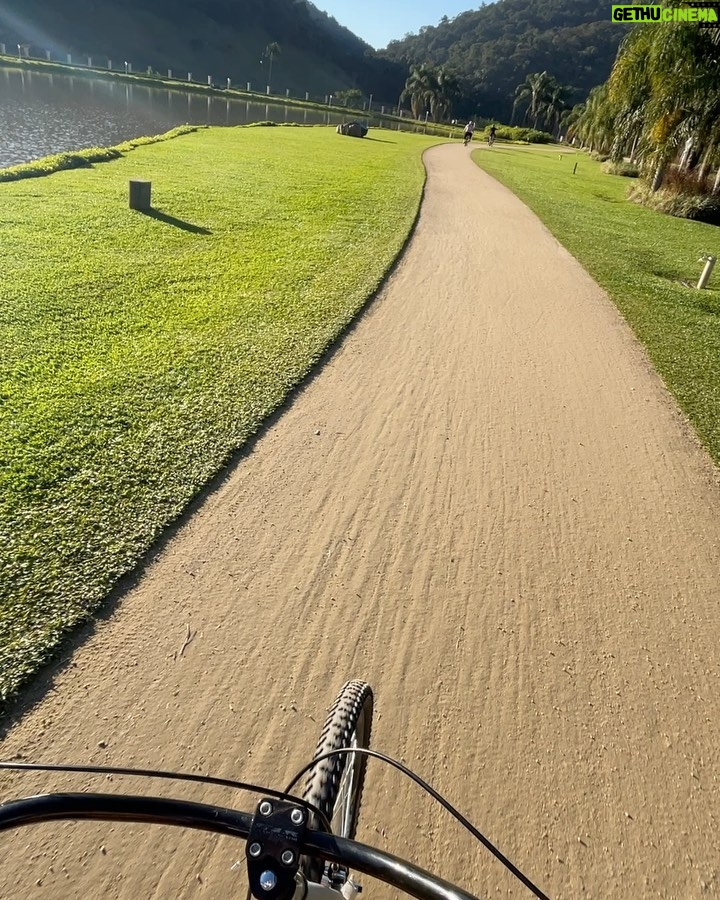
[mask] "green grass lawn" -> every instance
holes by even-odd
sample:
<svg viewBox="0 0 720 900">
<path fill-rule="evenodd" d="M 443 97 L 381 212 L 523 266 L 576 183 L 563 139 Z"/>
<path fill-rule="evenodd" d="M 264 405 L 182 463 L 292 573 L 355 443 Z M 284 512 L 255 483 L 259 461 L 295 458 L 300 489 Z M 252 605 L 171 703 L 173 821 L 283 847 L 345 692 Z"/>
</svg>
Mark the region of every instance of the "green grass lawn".
<svg viewBox="0 0 720 900">
<path fill-rule="evenodd" d="M 709 289 L 699 291 L 682 283 L 696 284 L 703 266 L 698 257 L 708 253 L 720 258 L 720 228 L 664 215 L 625 200 L 632 179 L 603 174 L 599 165 L 583 153 L 566 153 L 558 148 L 512 148 L 496 145 L 491 152 L 475 151 L 473 160 L 522 199 L 607 292 L 646 348 L 653 363 L 716 462 L 720 464 L 720 264 L 709 282 Z"/>
<path fill-rule="evenodd" d="M 0 665 L 0 699 L 6 701 L 49 654 L 69 628 L 91 615 L 120 576 L 131 569 L 159 533 L 281 402 L 376 289 L 406 239 L 417 212 L 424 180 L 421 153 L 434 139 L 383 131 L 362 140 L 340 137 L 331 128 L 244 128 L 205 130 L 134 150 L 120 159 L 43 177 L 0 183 Z M 155 216 L 128 210 L 128 179 L 136 177 L 152 180 Z"/>
</svg>

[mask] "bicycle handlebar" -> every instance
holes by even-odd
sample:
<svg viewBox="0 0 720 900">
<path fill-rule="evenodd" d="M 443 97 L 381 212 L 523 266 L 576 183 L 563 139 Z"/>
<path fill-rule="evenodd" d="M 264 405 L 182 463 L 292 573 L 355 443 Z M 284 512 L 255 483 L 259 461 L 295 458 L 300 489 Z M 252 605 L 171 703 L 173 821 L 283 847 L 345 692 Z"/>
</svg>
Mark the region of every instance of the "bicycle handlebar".
<svg viewBox="0 0 720 900">
<path fill-rule="evenodd" d="M 163 798 L 108 794 L 54 793 L 16 800 L 0 805 L 0 831 L 43 822 L 69 819 L 84 820 L 120 821 L 179 826 L 207 831 L 247 839 L 253 820 L 251 814 L 200 803 Z M 426 871 L 393 855 L 361 843 L 319 831 L 308 830 L 299 850 L 302 854 L 317 857 L 352 868 L 422 900 L 477 900 L 473 895 Z"/>
</svg>

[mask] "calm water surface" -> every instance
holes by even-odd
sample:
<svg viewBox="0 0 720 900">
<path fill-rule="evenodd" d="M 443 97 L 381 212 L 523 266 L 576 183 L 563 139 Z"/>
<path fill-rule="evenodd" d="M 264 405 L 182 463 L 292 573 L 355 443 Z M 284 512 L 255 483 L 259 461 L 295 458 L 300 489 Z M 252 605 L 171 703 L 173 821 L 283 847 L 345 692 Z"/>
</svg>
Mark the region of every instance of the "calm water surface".
<svg viewBox="0 0 720 900">
<path fill-rule="evenodd" d="M 335 124 L 343 120 L 342 114 L 300 109 L 285 106 L 245 101 L 182 91 L 148 87 L 100 79 L 31 72 L 24 69 L 0 68 L 0 168 L 36 159 L 57 152 L 95 146 L 112 146 L 130 138 L 161 133 L 180 124 L 236 125 L 268 120 L 305 124 Z"/>
</svg>

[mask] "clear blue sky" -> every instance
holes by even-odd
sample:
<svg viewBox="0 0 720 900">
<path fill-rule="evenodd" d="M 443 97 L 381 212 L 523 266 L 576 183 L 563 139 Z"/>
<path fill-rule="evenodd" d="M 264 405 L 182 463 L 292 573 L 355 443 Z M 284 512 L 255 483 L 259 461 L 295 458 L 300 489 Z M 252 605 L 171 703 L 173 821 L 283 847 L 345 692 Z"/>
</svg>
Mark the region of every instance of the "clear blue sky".
<svg viewBox="0 0 720 900">
<path fill-rule="evenodd" d="M 440 19 L 445 15 L 452 18 L 461 12 L 478 8 L 482 3 L 478 0 L 362 0 L 313 0 L 315 6 L 333 16 L 337 21 L 375 48 L 385 47 L 391 40 L 400 39 L 408 32 L 417 32 L 423 25 L 437 25 Z"/>
</svg>

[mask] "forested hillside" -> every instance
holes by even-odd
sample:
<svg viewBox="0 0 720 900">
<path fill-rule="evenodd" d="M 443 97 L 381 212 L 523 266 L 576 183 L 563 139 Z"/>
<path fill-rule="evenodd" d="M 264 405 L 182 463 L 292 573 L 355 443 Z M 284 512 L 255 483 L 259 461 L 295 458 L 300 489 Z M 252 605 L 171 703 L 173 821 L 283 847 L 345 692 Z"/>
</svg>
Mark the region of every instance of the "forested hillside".
<svg viewBox="0 0 720 900">
<path fill-rule="evenodd" d="M 568 99 L 570 103 L 584 100 L 591 88 L 604 81 L 609 75 L 620 41 L 629 28 L 610 21 L 610 6 L 597 0 L 500 0 L 474 11 L 465 12 L 451 20 L 445 19 L 437 26 L 424 27 L 419 33 L 391 43 L 382 54 L 394 61 L 412 65 L 442 66 L 459 77 L 463 98 L 459 112 L 495 117 L 507 122 L 511 118 L 515 88 L 531 73 L 546 71 L 555 77 L 560 84 L 569 88 Z"/>
<path fill-rule="evenodd" d="M 273 58 L 272 89 L 279 94 L 289 87 L 295 95 L 307 91 L 319 95 L 355 87 L 378 99 L 396 100 L 406 74 L 405 66 L 379 57 L 374 50 L 306 0 L 121 0 L 73 0 L 59 4 L 57 0 L 4 0 L 0 5 L 0 41 L 14 48 L 19 43 L 28 43 L 42 55 L 49 49 L 55 59 L 65 60 L 67 54 L 132 62 L 133 71 L 145 71 L 149 66 L 158 71 L 192 72 L 200 81 L 211 75 L 220 82 L 229 77 L 240 85 L 248 81 L 261 90 L 269 79 L 269 60 L 264 52 L 270 43 L 279 43 L 280 50 Z"/>
</svg>

